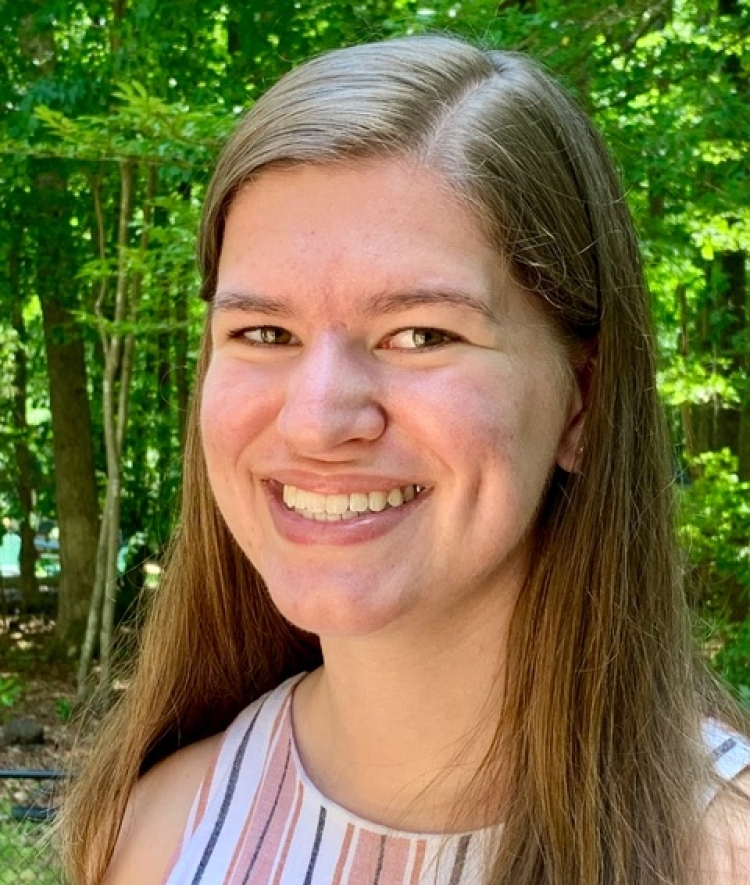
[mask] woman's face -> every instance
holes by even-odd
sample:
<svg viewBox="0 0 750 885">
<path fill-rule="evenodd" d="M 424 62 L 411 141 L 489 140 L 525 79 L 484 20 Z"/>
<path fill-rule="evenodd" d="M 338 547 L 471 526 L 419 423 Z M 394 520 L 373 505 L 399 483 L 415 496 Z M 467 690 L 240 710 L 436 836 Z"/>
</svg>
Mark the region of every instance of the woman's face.
<svg viewBox="0 0 750 885">
<path fill-rule="evenodd" d="M 555 463 L 572 467 L 582 403 L 560 345 L 533 297 L 516 284 L 471 215 L 434 174 L 420 167 L 390 161 L 352 166 L 305 166 L 267 171 L 239 194 L 228 214 L 211 322 L 212 354 L 202 394 L 202 432 L 210 481 L 219 507 L 232 533 L 262 576 L 277 607 L 293 623 L 316 634 L 341 636 L 452 626 L 511 607 L 527 569 L 533 520 Z"/>
</svg>

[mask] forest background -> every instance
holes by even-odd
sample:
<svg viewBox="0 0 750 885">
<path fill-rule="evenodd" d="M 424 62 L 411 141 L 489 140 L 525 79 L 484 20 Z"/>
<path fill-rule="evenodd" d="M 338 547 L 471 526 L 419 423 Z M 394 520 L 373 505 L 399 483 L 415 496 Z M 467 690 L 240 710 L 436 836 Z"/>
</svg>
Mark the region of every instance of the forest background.
<svg viewBox="0 0 750 885">
<path fill-rule="evenodd" d="M 320 50 L 395 35 L 448 29 L 493 47 L 526 50 L 558 76 L 595 118 L 620 165 L 645 254 L 661 350 L 660 388 L 671 425 L 681 534 L 700 636 L 710 657 L 746 702 L 750 702 L 750 312 L 747 277 L 750 237 L 748 145 L 750 138 L 750 5 L 742 0 L 683 0 L 466 2 L 229 0 L 0 0 L 0 514 L 17 522 L 21 539 L 20 572 L 11 607 L 48 614 L 53 634 L 45 652 L 78 664 L 81 694 L 93 660 L 99 681 L 108 685 L 119 623 L 142 594 L 151 592 L 176 513 L 184 430 L 204 306 L 199 298 L 194 253 L 199 208 L 217 150 L 239 116 L 283 71 Z M 60 575 L 50 574 L 39 555 L 40 529 L 59 526 Z"/>
</svg>

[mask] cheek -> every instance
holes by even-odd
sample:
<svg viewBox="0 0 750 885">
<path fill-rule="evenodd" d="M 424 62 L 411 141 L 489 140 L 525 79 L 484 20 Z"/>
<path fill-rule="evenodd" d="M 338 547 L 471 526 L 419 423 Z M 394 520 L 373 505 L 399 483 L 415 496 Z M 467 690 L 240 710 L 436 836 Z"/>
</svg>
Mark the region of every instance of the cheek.
<svg viewBox="0 0 750 885">
<path fill-rule="evenodd" d="M 491 501 L 531 500 L 541 496 L 553 469 L 558 442 L 564 424 L 563 413 L 566 393 L 549 373 L 531 371 L 527 365 L 517 366 L 514 361 L 503 361 L 499 366 L 494 359 L 490 365 L 480 363 L 474 371 L 434 378 L 411 392 L 410 399 L 414 406 L 405 420 L 418 421 L 426 442 L 452 473 L 460 474 L 469 496 L 474 496 L 479 507 Z"/>
<path fill-rule="evenodd" d="M 437 449 L 443 452 L 446 459 L 457 459 L 465 467 L 473 465 L 481 469 L 480 459 L 507 455 L 515 440 L 524 435 L 526 422 L 523 413 L 523 398 L 513 380 L 511 373 L 498 371 L 490 372 L 481 369 L 457 374 L 453 372 L 437 373 L 426 381 L 422 380 L 409 392 L 404 420 L 414 425 L 417 421 L 421 431 L 430 437 Z"/>
<path fill-rule="evenodd" d="M 238 362 L 232 363 L 216 360 L 209 365 L 202 389 L 200 416 L 202 436 L 209 468 L 213 462 L 235 460 L 249 440 L 255 438 L 272 419 L 275 409 L 271 386 L 254 377 L 248 377 L 247 368 Z"/>
<path fill-rule="evenodd" d="M 446 441 L 447 451 L 454 452 L 457 459 L 476 473 L 484 472 L 486 468 L 500 462 L 508 462 L 518 430 L 515 420 L 515 404 L 505 396 L 494 395 L 483 386 L 466 386 L 456 391 L 455 406 L 439 425 L 436 432 L 440 433 Z"/>
</svg>

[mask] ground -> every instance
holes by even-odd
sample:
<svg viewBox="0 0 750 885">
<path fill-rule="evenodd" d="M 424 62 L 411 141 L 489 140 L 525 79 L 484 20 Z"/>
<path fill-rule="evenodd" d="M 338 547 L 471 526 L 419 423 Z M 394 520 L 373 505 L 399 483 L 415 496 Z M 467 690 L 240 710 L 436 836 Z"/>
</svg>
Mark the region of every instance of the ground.
<svg viewBox="0 0 750 885">
<path fill-rule="evenodd" d="M 8 746 L 0 743 L 0 769 L 70 770 L 71 764 L 70 755 L 80 728 L 71 721 L 76 695 L 75 662 L 62 662 L 52 659 L 50 654 L 53 626 L 49 621 L 42 619 L 1 619 L 0 630 L 0 720 L 3 725 L 11 719 L 20 716 L 33 716 L 44 726 L 45 740 L 43 744 L 27 746 Z"/>
</svg>

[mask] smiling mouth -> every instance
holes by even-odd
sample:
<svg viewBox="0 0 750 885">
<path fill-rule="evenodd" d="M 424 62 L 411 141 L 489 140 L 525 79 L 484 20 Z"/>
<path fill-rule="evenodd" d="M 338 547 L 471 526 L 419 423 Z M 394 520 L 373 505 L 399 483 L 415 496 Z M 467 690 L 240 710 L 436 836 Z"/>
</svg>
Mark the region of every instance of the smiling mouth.
<svg viewBox="0 0 750 885">
<path fill-rule="evenodd" d="M 306 519 L 321 522 L 336 522 L 348 520 L 371 513 L 378 513 L 388 509 L 398 508 L 412 501 L 424 491 L 424 486 L 413 484 L 395 487 L 388 491 L 379 490 L 367 492 L 357 492 L 350 494 L 334 494 L 326 495 L 301 489 L 291 485 L 282 485 L 282 499 L 287 509 L 295 512 Z"/>
</svg>

